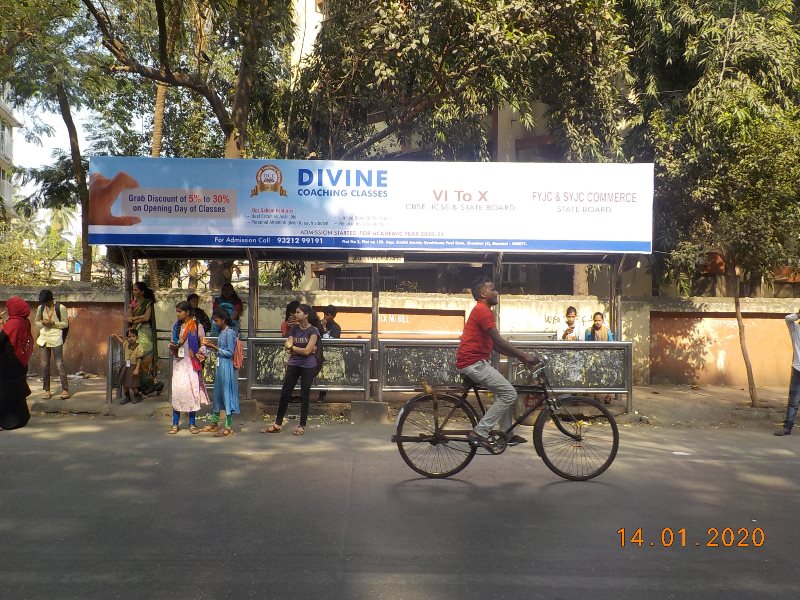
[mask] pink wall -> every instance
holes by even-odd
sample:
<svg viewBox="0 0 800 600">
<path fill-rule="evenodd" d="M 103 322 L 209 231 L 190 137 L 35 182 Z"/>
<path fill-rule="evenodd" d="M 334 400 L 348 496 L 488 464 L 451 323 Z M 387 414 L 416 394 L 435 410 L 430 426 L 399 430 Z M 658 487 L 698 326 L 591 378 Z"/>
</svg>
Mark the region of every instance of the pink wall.
<svg viewBox="0 0 800 600">
<path fill-rule="evenodd" d="M 727 313 L 688 313 L 652 312 L 650 322 L 650 375 L 652 383 L 689 383 L 743 386 L 747 383 L 735 315 Z M 792 356 L 791 344 L 783 314 L 755 313 L 744 316 L 747 348 L 757 386 L 788 386 Z"/>
<path fill-rule="evenodd" d="M 65 363 L 68 375 L 80 371 L 101 375 L 106 375 L 107 338 L 113 333 L 120 333 L 123 329 L 122 321 L 123 316 L 121 303 L 84 303 L 71 301 L 67 304 L 70 321 L 70 331 L 64 349 Z M 29 372 L 40 374 L 40 357 L 38 347 L 34 352 L 29 365 Z M 31 321 L 34 320 L 38 304 L 29 302 L 31 309 Z M 35 340 L 38 334 L 37 327 L 32 324 L 32 330 Z M 5 310 L 5 302 L 0 302 L 0 311 Z M 51 365 L 51 378 L 54 374 Z"/>
</svg>

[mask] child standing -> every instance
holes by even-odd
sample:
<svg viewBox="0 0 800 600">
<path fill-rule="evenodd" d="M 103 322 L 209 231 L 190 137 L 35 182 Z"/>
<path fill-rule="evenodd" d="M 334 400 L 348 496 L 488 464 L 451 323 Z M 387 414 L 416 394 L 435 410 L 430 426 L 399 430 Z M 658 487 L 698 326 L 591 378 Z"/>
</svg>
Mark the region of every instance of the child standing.
<svg viewBox="0 0 800 600">
<path fill-rule="evenodd" d="M 202 325 L 198 325 L 191 312 L 192 308 L 189 302 L 183 301 L 176 305 L 176 321 L 173 326 L 170 349 L 174 357 L 172 379 L 172 397 L 173 419 L 169 434 L 176 434 L 179 430 L 180 412 L 188 412 L 189 430 L 193 435 L 200 431 L 196 426 L 196 413 L 203 404 L 210 404 L 203 380 L 201 361 L 205 359 L 205 349 L 201 347 L 200 341 L 205 335 Z"/>
<path fill-rule="evenodd" d="M 604 316 L 602 312 L 595 312 L 593 316 L 593 326 L 586 330 L 585 335 L 585 341 L 614 341 L 613 332 L 604 324 Z"/>
<path fill-rule="evenodd" d="M 135 329 L 129 329 L 126 335 L 127 341 L 123 339 L 120 335 L 115 334 L 111 336 L 123 346 L 123 353 L 124 363 L 120 372 L 119 383 L 124 389 L 124 397 L 119 404 L 138 403 L 142 401 L 142 397 L 140 389 L 140 380 L 139 376 L 143 354 L 143 351 L 138 342 L 138 331 Z M 133 392 L 133 400 L 131 397 L 131 392 Z"/>
<path fill-rule="evenodd" d="M 202 345 L 217 351 L 218 361 L 215 374 L 212 418 L 212 423 L 203 427 L 202 432 L 213 432 L 216 437 L 224 437 L 233 434 L 232 421 L 232 414 L 240 413 L 237 372 L 233 364 L 233 357 L 238 337 L 234 329 L 231 317 L 227 311 L 223 309 L 213 310 L 212 317 L 214 324 L 220 331 L 217 345 L 208 339 L 202 339 Z M 223 429 L 219 430 L 219 419 L 221 410 L 226 412 L 225 425 Z"/>
</svg>

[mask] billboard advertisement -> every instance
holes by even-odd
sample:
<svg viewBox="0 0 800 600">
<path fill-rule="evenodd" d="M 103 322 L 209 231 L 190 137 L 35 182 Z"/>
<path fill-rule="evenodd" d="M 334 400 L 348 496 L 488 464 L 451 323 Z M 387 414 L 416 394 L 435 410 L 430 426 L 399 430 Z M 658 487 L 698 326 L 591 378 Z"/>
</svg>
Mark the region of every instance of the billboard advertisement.
<svg viewBox="0 0 800 600">
<path fill-rule="evenodd" d="M 499 163 L 364 161 L 316 161 L 257 159 L 183 159 L 132 157 L 91 157 L 90 164 L 89 243 L 126 246 L 229 247 L 327 249 L 359 251 L 474 251 L 570 253 L 650 253 L 652 245 L 653 164 Z"/>
</svg>

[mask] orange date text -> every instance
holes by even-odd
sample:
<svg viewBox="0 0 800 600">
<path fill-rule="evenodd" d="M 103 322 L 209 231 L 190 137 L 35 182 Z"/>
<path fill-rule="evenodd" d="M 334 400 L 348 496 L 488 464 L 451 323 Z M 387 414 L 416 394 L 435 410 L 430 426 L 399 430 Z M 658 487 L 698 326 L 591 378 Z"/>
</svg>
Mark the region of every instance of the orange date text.
<svg viewBox="0 0 800 600">
<path fill-rule="evenodd" d="M 649 532 L 640 527 L 633 529 L 620 528 L 616 532 L 619 536 L 620 547 L 661 547 L 665 548 L 690 546 L 716 548 L 720 547 L 729 548 L 760 548 L 764 545 L 766 538 L 765 531 L 761 527 L 751 528 L 741 527 L 737 528 L 727 527 L 723 528 L 709 527 L 704 535 L 700 536 L 688 534 L 686 527 L 676 528 L 667 527 Z"/>
</svg>

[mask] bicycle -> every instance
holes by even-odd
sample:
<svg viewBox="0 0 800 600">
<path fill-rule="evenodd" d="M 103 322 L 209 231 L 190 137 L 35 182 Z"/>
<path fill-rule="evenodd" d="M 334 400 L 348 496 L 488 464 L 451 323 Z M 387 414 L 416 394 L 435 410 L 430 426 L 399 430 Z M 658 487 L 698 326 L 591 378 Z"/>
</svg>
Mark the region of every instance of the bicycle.
<svg viewBox="0 0 800 600">
<path fill-rule="evenodd" d="M 506 431 L 494 430 L 489 435 L 491 456 L 504 453 L 515 429 L 536 411 L 541 410 L 534 424 L 533 443 L 537 453 L 551 471 L 567 480 L 584 481 L 597 477 L 611 465 L 618 451 L 619 436 L 617 424 L 611 412 L 596 400 L 580 396 L 556 396 L 545 374 L 545 365 L 541 363 L 531 372 L 538 384 L 514 386 L 518 392 L 540 395 L 538 400 L 518 417 Z M 463 375 L 464 386 L 433 386 L 423 383 L 424 391 L 407 402 L 398 413 L 396 434 L 390 439 L 397 444 L 401 456 L 408 466 L 416 472 L 430 478 L 445 478 L 460 472 L 472 461 L 478 450 L 467 439 L 467 433 L 472 430 L 486 411 L 478 386 Z M 478 410 L 469 401 L 470 392 L 474 393 Z"/>
</svg>

